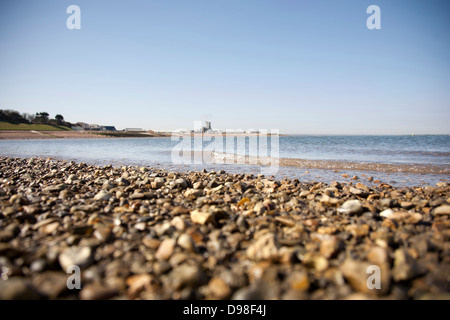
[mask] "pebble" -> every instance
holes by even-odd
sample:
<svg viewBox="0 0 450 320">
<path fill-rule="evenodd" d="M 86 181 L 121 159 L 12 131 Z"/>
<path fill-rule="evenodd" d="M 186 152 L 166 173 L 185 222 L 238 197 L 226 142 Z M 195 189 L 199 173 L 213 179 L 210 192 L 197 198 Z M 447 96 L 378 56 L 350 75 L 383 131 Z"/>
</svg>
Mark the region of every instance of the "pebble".
<svg viewBox="0 0 450 320">
<path fill-rule="evenodd" d="M 367 285 L 368 274 L 367 271 L 369 266 L 367 263 L 359 262 L 349 259 L 348 259 L 341 265 L 340 269 L 343 275 L 352 287 L 354 289 L 359 292 L 366 293 L 371 293 L 371 289 Z"/>
<path fill-rule="evenodd" d="M 185 191 L 184 196 L 184 197 L 188 198 L 195 199 L 199 197 L 203 196 L 203 191 L 200 189 L 189 189 Z"/>
<path fill-rule="evenodd" d="M 165 179 L 161 177 L 156 177 L 158 178 L 155 178 L 153 182 L 152 181 L 151 185 L 153 189 L 158 189 L 162 188 L 165 184 Z"/>
<path fill-rule="evenodd" d="M 403 281 L 411 279 L 417 276 L 420 272 L 419 266 L 416 263 L 414 259 L 410 256 L 408 254 L 404 249 L 397 249 L 394 254 L 395 258 L 394 260 L 393 277 L 394 281 Z"/>
<path fill-rule="evenodd" d="M 169 277 L 172 287 L 176 290 L 187 287 L 198 287 L 204 284 L 208 281 L 207 277 L 198 265 L 183 264 L 175 269 L 170 273 Z"/>
<path fill-rule="evenodd" d="M 0 300 L 35 300 L 43 298 L 36 289 L 30 282 L 25 279 L 17 277 L 13 277 L 5 281 L 0 281 Z"/>
<path fill-rule="evenodd" d="M 68 274 L 63 272 L 51 271 L 47 271 L 38 274 L 31 280 L 35 288 L 38 288 L 38 291 L 44 296 L 50 299 L 55 299 L 63 293 L 68 290 L 67 285 Z"/>
<path fill-rule="evenodd" d="M 116 289 L 107 287 L 99 284 L 90 284 L 82 288 L 79 294 L 81 300 L 105 300 L 110 299 L 118 295 L 118 291 Z"/>
<path fill-rule="evenodd" d="M 339 242 L 337 238 L 333 236 L 330 236 L 321 241 L 320 250 L 320 254 L 324 256 L 324 257 L 328 259 L 336 255 L 339 249 Z"/>
<path fill-rule="evenodd" d="M 173 254 L 176 242 L 174 239 L 172 239 L 168 238 L 168 239 L 163 240 L 159 246 L 159 247 L 155 254 L 155 257 L 160 260 L 168 260 L 171 256 Z"/>
<path fill-rule="evenodd" d="M 180 235 L 177 241 L 177 244 L 182 248 L 190 252 L 195 252 L 196 250 L 195 242 L 193 240 L 191 236 L 185 233 L 184 233 Z"/>
<path fill-rule="evenodd" d="M 190 213 L 190 217 L 193 223 L 195 223 L 203 225 L 207 223 L 213 223 L 214 221 L 214 217 L 212 213 L 208 212 L 201 211 L 197 209 Z"/>
<path fill-rule="evenodd" d="M 110 193 L 102 190 L 94 196 L 94 200 L 99 201 L 107 201 L 113 196 Z"/>
<path fill-rule="evenodd" d="M 394 216 L 394 211 L 391 209 L 385 209 L 387 210 L 383 210 L 380 214 L 381 217 L 388 218 L 392 218 L 393 214 Z"/>
<path fill-rule="evenodd" d="M 138 297 L 142 291 L 151 291 L 157 287 L 155 278 L 152 275 L 148 274 L 136 274 L 138 275 L 134 275 L 127 278 L 126 282 L 129 287 L 128 290 L 128 296 L 132 299 L 134 299 Z"/>
<path fill-rule="evenodd" d="M 92 262 L 92 249 L 89 247 L 77 247 L 69 247 L 63 250 L 59 257 L 59 263 L 65 272 L 69 266 L 75 265 L 82 268 L 89 266 Z"/>
<path fill-rule="evenodd" d="M 450 215 L 450 205 L 443 205 L 438 207 L 434 210 L 434 214 L 437 215 Z"/>
<path fill-rule="evenodd" d="M 266 210 L 265 205 L 264 207 L 264 203 L 260 202 L 259 202 L 253 207 L 253 211 L 258 215 L 262 215 Z"/>
<path fill-rule="evenodd" d="M 217 299 L 229 299 L 232 293 L 231 289 L 225 281 L 220 278 L 214 278 L 211 279 L 208 285 L 209 289 L 213 296 Z"/>
<path fill-rule="evenodd" d="M 279 246 L 276 240 L 275 234 L 270 233 L 266 233 L 268 234 L 263 235 L 258 239 L 250 246 L 248 247 L 247 251 L 247 255 L 249 259 L 257 261 L 264 260 L 273 260 L 278 258 L 278 254 Z"/>
<path fill-rule="evenodd" d="M 369 262 L 373 264 L 380 265 L 387 263 L 389 259 L 388 252 L 386 249 L 378 246 L 374 246 L 368 251 L 367 258 Z"/>
<path fill-rule="evenodd" d="M 344 202 L 342 206 L 339 209 L 338 207 L 338 212 L 353 215 L 362 213 L 363 209 L 363 208 L 360 201 L 358 200 L 349 200 L 345 202 Z"/>
<path fill-rule="evenodd" d="M 106 242 L 110 240 L 112 237 L 112 232 L 110 228 L 106 227 L 100 227 L 95 230 L 93 234 L 95 238 L 102 242 Z"/>
<path fill-rule="evenodd" d="M 175 185 L 179 188 L 186 189 L 188 186 L 188 182 L 184 179 L 183 179 L 179 178 L 181 179 L 176 179 L 175 181 Z"/>
</svg>

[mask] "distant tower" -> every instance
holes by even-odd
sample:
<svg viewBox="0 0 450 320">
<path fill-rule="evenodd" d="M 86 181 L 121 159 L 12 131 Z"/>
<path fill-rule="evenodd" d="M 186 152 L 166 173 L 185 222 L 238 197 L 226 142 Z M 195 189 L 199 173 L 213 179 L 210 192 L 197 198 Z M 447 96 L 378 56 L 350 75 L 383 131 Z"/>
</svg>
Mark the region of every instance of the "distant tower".
<svg viewBox="0 0 450 320">
<path fill-rule="evenodd" d="M 205 127 L 206 131 L 212 130 L 211 129 L 211 122 L 209 121 L 205 121 Z"/>
</svg>

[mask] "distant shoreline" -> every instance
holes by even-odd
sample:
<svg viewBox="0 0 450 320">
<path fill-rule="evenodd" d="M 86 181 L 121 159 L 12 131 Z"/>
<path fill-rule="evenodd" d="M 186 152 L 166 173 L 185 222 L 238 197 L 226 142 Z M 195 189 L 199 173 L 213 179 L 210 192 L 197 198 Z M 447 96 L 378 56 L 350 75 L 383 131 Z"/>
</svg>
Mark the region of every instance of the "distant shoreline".
<svg viewBox="0 0 450 320">
<path fill-rule="evenodd" d="M 169 135 L 160 134 L 143 132 L 144 133 L 134 132 L 107 132 L 85 131 L 46 131 L 24 130 L 0 130 L 0 140 L 20 140 L 43 139 L 96 139 L 119 138 L 138 138 L 161 137 L 168 137 Z"/>
<path fill-rule="evenodd" d="M 171 136 L 178 137 L 185 137 L 189 136 L 193 137 L 197 137 L 201 136 L 206 137 L 216 137 L 225 136 L 226 133 L 215 134 L 207 133 L 203 134 L 199 133 L 184 134 L 172 133 L 174 134 L 166 133 L 134 132 L 126 132 L 118 131 L 114 132 L 94 131 L 47 131 L 25 130 L 0 130 L 0 140 L 19 140 L 42 139 L 94 139 L 117 138 L 148 138 L 171 137 Z M 248 136 L 258 136 L 258 133 L 228 133 L 228 135 L 237 137 Z M 287 135 L 278 135 L 281 136 L 289 136 Z"/>
</svg>

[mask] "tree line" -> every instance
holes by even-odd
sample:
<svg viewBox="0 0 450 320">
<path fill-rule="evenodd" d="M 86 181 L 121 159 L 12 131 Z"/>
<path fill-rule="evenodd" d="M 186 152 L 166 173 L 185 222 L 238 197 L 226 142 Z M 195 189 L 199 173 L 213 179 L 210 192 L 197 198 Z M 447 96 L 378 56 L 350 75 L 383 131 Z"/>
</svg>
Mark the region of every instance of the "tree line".
<svg viewBox="0 0 450 320">
<path fill-rule="evenodd" d="M 35 114 L 23 113 L 19 113 L 18 111 L 7 109 L 0 109 L 0 121 L 3 121 L 15 124 L 21 124 L 19 123 L 30 124 L 41 124 L 58 125 L 63 126 L 71 128 L 72 123 L 64 121 L 64 117 L 60 114 L 58 114 L 51 120 L 49 113 L 45 112 L 38 112 Z"/>
</svg>

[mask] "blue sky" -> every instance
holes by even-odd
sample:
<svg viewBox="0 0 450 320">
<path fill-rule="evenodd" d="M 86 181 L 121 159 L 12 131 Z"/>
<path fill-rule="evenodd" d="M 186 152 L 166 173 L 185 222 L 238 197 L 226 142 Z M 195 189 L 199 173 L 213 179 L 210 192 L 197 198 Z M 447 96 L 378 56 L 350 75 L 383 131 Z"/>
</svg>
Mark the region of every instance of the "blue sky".
<svg viewBox="0 0 450 320">
<path fill-rule="evenodd" d="M 257 128 L 278 129 L 283 133 L 320 134 L 371 134 L 450 133 L 450 1 L 374 0 L 303 0 L 160 0 L 156 1 L 52 0 L 29 1 L 21 0 L 1 0 L 0 5 L 0 108 L 10 108 L 25 112 L 48 111 L 52 117 L 59 112 L 69 121 L 151 129 L 192 128 L 195 120 L 210 120 L 215 128 Z M 370 30 L 366 28 L 367 8 L 371 3 L 381 7 L 381 30 Z M 81 7 L 81 30 L 68 30 L 66 9 L 71 3 Z"/>
</svg>

